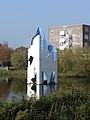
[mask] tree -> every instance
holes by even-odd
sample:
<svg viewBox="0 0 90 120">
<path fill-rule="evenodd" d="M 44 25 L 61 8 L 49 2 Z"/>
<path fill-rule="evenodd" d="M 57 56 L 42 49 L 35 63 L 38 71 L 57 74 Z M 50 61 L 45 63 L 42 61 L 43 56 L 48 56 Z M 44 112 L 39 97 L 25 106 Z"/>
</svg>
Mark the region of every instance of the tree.
<svg viewBox="0 0 90 120">
<path fill-rule="evenodd" d="M 4 46 L 0 45 L 0 61 L 3 61 L 10 60 L 10 58 L 12 51 L 10 48 L 5 48 Z"/>
<path fill-rule="evenodd" d="M 27 54 L 24 52 L 13 52 L 11 55 L 11 63 L 13 67 L 16 67 L 14 68 L 21 70 L 19 69 L 25 70 L 27 67 Z"/>
<path fill-rule="evenodd" d="M 76 47 L 78 48 L 68 49 L 64 50 L 63 52 L 59 51 L 58 52 L 58 72 L 61 73 L 66 73 L 71 72 L 76 74 L 80 76 L 90 76 L 90 48 L 80 48 Z"/>
<path fill-rule="evenodd" d="M 73 51 L 70 49 L 66 49 L 66 50 L 62 52 L 60 50 L 58 53 L 58 71 L 61 72 L 65 73 L 65 72 L 73 70 L 72 69 L 74 64 L 75 64 Z"/>
</svg>

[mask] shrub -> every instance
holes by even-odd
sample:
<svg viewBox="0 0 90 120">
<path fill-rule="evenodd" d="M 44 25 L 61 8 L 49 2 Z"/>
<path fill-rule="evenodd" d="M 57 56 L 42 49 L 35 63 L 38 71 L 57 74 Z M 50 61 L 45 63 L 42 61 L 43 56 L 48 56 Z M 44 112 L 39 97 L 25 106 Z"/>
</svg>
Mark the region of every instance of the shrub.
<svg viewBox="0 0 90 120">
<path fill-rule="evenodd" d="M 85 48 L 75 48 L 71 49 L 66 49 L 65 51 L 61 52 L 59 50 L 58 55 L 58 72 L 61 73 L 69 73 L 76 74 L 78 76 L 86 76 L 86 77 L 90 76 L 90 49 L 88 48 L 89 49 Z"/>
<path fill-rule="evenodd" d="M 27 54 L 24 52 L 15 52 L 11 54 L 11 63 L 13 67 L 16 67 L 14 68 L 21 70 L 19 69 L 25 70 L 27 67 Z"/>
<path fill-rule="evenodd" d="M 42 97 L 38 100 L 31 99 L 27 101 L 27 100 L 16 101 L 12 102 L 8 102 L 4 104 L 1 104 L 0 109 L 0 120 L 29 120 L 27 119 L 32 120 L 65 120 L 89 120 L 90 118 L 90 97 L 87 93 L 87 96 L 84 92 L 76 91 L 72 91 L 71 93 L 65 94 L 56 93 L 51 95 L 47 95 L 46 97 Z"/>
</svg>

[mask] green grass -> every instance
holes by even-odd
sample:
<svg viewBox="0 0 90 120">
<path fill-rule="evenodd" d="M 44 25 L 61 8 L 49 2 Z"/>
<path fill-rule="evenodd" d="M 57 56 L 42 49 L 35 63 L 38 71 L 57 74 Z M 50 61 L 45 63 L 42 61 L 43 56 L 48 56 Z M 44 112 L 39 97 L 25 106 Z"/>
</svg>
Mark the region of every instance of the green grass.
<svg viewBox="0 0 90 120">
<path fill-rule="evenodd" d="M 88 77 L 86 78 L 90 77 L 90 74 L 86 75 L 88 74 L 84 75 L 86 74 L 77 74 L 76 72 L 68 71 L 69 72 L 61 73 L 63 72 L 59 73 L 58 74 L 58 78 L 68 78 L 66 77 L 71 78 L 72 77 L 73 78 L 78 77 L 76 78 L 81 78 Z"/>
<path fill-rule="evenodd" d="M 90 118 L 90 96 L 87 94 L 81 91 L 73 91 L 72 89 L 72 92 L 67 94 L 62 94 L 58 92 L 51 95 L 47 95 L 46 97 L 42 97 L 38 100 L 32 98 L 29 100 L 22 99 L 21 101 L 12 101 L 5 103 L 2 101 L 0 101 L 0 120 L 33 120 L 89 120 Z"/>
<path fill-rule="evenodd" d="M 6 76 L 10 78 L 11 77 L 22 77 L 26 78 L 27 72 L 26 70 L 7 70 L 9 71 L 4 70 L 0 70 L 0 76 L 5 77 Z"/>
</svg>

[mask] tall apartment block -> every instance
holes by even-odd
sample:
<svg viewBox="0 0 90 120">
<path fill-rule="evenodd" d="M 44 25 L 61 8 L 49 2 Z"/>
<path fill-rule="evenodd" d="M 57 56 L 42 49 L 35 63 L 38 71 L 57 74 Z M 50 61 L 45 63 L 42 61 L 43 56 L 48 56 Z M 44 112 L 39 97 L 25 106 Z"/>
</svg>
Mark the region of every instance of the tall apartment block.
<svg viewBox="0 0 90 120">
<path fill-rule="evenodd" d="M 53 27 L 48 29 L 48 39 L 50 44 L 54 45 L 57 49 L 62 50 L 66 49 L 64 48 L 77 47 L 77 46 L 84 47 L 90 47 L 90 25 L 87 25 L 83 24 L 81 25 L 77 25 L 67 26 Z"/>
</svg>

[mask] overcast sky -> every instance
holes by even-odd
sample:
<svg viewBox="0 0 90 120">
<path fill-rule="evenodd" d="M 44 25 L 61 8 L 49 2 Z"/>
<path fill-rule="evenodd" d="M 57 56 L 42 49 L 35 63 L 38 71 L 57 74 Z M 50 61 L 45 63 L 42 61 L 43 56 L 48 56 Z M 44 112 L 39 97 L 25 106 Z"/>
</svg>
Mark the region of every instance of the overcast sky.
<svg viewBox="0 0 90 120">
<path fill-rule="evenodd" d="M 90 0 L 0 0 L 0 43 L 4 42 L 4 41 L 8 42 L 9 47 L 14 48 L 16 48 L 22 46 L 28 47 L 31 39 L 35 33 L 37 28 L 38 27 L 42 28 L 45 34 L 47 40 L 48 38 L 48 28 L 51 27 L 67 25 L 82 24 L 90 24 Z"/>
</svg>

